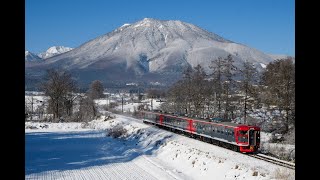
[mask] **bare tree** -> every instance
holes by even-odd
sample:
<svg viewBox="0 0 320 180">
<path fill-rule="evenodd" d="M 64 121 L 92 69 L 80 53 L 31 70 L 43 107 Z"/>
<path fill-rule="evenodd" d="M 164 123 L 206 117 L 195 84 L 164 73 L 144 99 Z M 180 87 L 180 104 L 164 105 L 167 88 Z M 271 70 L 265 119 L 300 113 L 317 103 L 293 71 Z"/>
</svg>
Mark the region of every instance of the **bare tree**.
<svg viewBox="0 0 320 180">
<path fill-rule="evenodd" d="M 247 117 L 248 102 L 248 98 L 253 95 L 254 91 L 254 90 L 253 86 L 256 81 L 255 81 L 257 78 L 257 71 L 253 64 L 247 61 L 246 61 L 241 65 L 243 65 L 241 69 L 239 69 L 240 75 L 242 78 L 241 77 L 240 89 L 244 94 L 244 104 L 243 102 L 244 110 L 244 123 L 246 123 Z"/>
<path fill-rule="evenodd" d="M 202 65 L 197 65 L 192 75 L 192 84 L 191 82 L 192 92 L 191 101 L 193 104 L 195 111 L 195 113 L 199 115 L 200 114 L 203 112 L 206 98 L 205 96 L 206 94 L 206 86 L 207 82 L 205 79 L 207 75 L 201 66 Z"/>
<path fill-rule="evenodd" d="M 88 96 L 93 99 L 103 98 L 106 96 L 103 94 L 104 88 L 102 82 L 98 80 L 96 80 L 92 82 L 90 86 L 89 93 L 88 91 Z"/>
<path fill-rule="evenodd" d="M 34 96 L 32 93 L 30 97 L 29 95 L 29 98 L 26 98 L 25 101 L 25 110 L 26 118 L 29 117 L 30 117 L 31 122 L 33 120 L 34 112 L 34 108 L 35 110 L 34 106 L 35 102 Z"/>
<path fill-rule="evenodd" d="M 230 99 L 233 92 L 232 91 L 235 85 L 233 80 L 236 70 L 237 70 L 235 66 L 233 65 L 234 61 L 232 58 L 233 57 L 229 54 L 224 60 L 223 58 L 223 75 L 225 78 L 224 82 L 223 83 L 224 98 L 223 98 L 225 106 L 224 120 L 225 119 L 229 119 L 229 113 L 231 109 L 230 106 Z"/>
<path fill-rule="evenodd" d="M 89 97 L 85 96 L 81 96 L 79 101 L 80 103 L 79 112 L 77 112 L 77 117 L 78 121 L 87 121 L 91 120 L 95 117 L 97 116 L 97 108 L 95 103 L 93 99 Z"/>
<path fill-rule="evenodd" d="M 206 94 L 208 94 L 208 83 L 206 79 L 207 76 L 203 68 L 199 64 L 194 70 L 190 67 L 184 71 L 184 78 L 176 83 L 168 90 L 167 97 L 167 102 L 162 105 L 162 108 L 168 110 L 173 111 L 180 114 L 188 114 L 192 116 L 204 114 L 204 110 L 207 98 L 206 99 Z"/>
<path fill-rule="evenodd" d="M 287 132 L 289 128 L 289 123 L 294 124 L 295 116 L 295 65 L 291 58 L 277 60 L 268 64 L 266 70 L 263 74 L 263 82 L 267 90 L 271 96 L 267 97 L 272 100 L 272 103 L 276 105 L 280 112 L 285 111 L 285 115 L 283 123 L 285 128 L 284 132 Z"/>
<path fill-rule="evenodd" d="M 51 69 L 49 71 L 48 69 L 45 79 L 46 81 L 41 84 L 41 87 L 45 94 L 45 95 L 49 97 L 49 109 L 48 107 L 49 112 L 53 113 L 54 120 L 55 119 L 60 119 L 63 115 L 67 115 L 68 116 L 71 114 L 72 100 L 74 100 L 74 96 L 76 96 L 75 91 L 77 91 L 77 86 L 75 80 L 73 80 L 70 74 L 64 71 L 60 71 L 52 69 Z"/>
<path fill-rule="evenodd" d="M 221 109 L 222 103 L 222 85 L 223 81 L 222 77 L 223 69 L 223 61 L 222 57 L 217 57 L 219 58 L 212 61 L 211 60 L 211 65 L 208 67 L 211 68 L 213 71 L 212 75 L 211 73 L 212 79 L 212 88 L 214 97 L 215 105 L 216 108 L 218 113 L 218 116 L 221 117 L 221 113 L 222 107 Z"/>
<path fill-rule="evenodd" d="M 160 98 L 164 96 L 164 91 L 159 89 L 151 88 L 152 89 L 147 89 L 146 91 L 148 99 L 149 98 Z"/>
<path fill-rule="evenodd" d="M 188 105 L 187 106 L 184 113 L 189 114 L 191 113 L 191 106 L 192 98 L 191 100 L 192 94 L 192 85 L 191 87 L 192 76 L 193 70 L 191 66 L 189 66 L 184 70 L 183 75 L 183 80 L 180 85 L 180 88 L 177 89 L 182 92 L 180 93 L 184 95 L 185 96 L 180 98 L 184 98 L 185 101 L 181 101 L 184 102 Z"/>
<path fill-rule="evenodd" d="M 188 113 L 190 109 L 187 109 L 190 107 L 189 98 L 187 98 L 187 95 L 188 91 L 185 87 L 185 81 L 181 80 L 177 82 L 168 90 L 167 101 L 162 105 L 162 109 L 165 111 L 172 111 L 172 110 L 176 112 L 182 113 L 182 112 L 187 114 Z"/>
</svg>

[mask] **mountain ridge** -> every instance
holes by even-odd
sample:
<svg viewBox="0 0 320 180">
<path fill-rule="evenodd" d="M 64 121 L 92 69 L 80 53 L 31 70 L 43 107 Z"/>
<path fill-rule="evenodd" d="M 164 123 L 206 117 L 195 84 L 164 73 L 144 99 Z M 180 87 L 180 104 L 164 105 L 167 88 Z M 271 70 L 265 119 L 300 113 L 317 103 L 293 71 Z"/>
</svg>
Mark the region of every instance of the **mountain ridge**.
<svg viewBox="0 0 320 180">
<path fill-rule="evenodd" d="M 33 53 L 29 51 L 25 51 L 25 61 L 29 61 L 30 62 L 34 61 L 38 61 L 42 60 L 39 56 L 34 53 Z"/>
<path fill-rule="evenodd" d="M 62 46 L 53 46 L 49 48 L 44 52 L 40 53 L 39 52 L 38 56 L 43 59 L 46 59 L 53 56 L 67 52 L 73 49 L 73 48 Z"/>
<path fill-rule="evenodd" d="M 263 69 L 266 65 L 274 60 L 271 56 L 256 49 L 226 39 L 214 33 L 205 30 L 195 25 L 177 20 L 159 20 L 151 18 L 143 18 L 145 19 L 129 24 L 125 24 L 112 31 L 90 40 L 75 48 L 67 52 L 47 58 L 44 62 L 25 66 L 30 75 L 36 70 L 39 75 L 39 71 L 54 67 L 61 68 L 72 72 L 77 75 L 79 80 L 87 79 L 88 81 L 96 79 L 105 80 L 110 80 L 118 75 L 120 80 L 137 81 L 143 81 L 152 77 L 164 80 L 179 78 L 184 69 L 189 66 L 194 67 L 199 64 L 203 66 L 206 71 L 210 71 L 209 66 L 212 60 L 222 57 L 223 58 L 230 54 L 234 60 L 236 66 L 240 66 L 245 60 L 254 63 L 259 70 Z"/>
</svg>

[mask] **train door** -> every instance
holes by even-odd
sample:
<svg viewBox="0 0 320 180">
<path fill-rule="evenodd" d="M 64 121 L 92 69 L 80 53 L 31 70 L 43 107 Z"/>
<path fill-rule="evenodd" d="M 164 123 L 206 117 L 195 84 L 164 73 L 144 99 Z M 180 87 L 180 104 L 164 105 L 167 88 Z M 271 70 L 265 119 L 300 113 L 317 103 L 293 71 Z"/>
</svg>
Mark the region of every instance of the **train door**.
<svg viewBox="0 0 320 180">
<path fill-rule="evenodd" d="M 161 113 L 161 115 L 159 115 L 159 119 L 161 126 L 163 123 L 164 117 Z"/>
</svg>

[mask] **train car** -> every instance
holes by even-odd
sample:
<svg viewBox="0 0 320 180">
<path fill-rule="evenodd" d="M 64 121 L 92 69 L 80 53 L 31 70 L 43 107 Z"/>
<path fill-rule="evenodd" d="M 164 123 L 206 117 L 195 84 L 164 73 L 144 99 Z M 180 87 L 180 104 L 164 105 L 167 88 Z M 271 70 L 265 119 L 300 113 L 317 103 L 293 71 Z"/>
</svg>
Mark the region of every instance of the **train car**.
<svg viewBox="0 0 320 180">
<path fill-rule="evenodd" d="M 143 119 L 143 122 L 155 125 L 162 128 L 175 132 L 178 132 L 200 140 L 214 144 L 231 149 L 235 151 L 243 152 L 248 153 L 256 152 L 260 146 L 260 128 L 256 126 L 251 126 L 242 124 L 238 124 L 229 122 L 221 122 L 217 123 L 193 118 L 178 116 L 167 114 L 161 112 L 157 112 L 139 111 L 139 117 Z"/>
</svg>

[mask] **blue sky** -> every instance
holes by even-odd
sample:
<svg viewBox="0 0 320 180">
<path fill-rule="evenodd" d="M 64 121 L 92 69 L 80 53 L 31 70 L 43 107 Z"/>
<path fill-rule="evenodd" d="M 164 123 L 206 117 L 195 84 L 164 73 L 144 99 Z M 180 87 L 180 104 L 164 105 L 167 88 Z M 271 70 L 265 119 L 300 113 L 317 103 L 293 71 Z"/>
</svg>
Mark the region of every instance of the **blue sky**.
<svg viewBox="0 0 320 180">
<path fill-rule="evenodd" d="M 60 45 L 75 48 L 88 41 L 109 32 L 126 23 L 133 23 L 146 17 L 164 20 L 179 20 L 193 24 L 223 37 L 232 41 L 246 45 L 270 54 L 283 54 L 295 56 L 295 5 L 294 0 L 112 0 L 25 0 L 25 46 L 26 50 L 37 53 L 44 51 L 52 46 Z"/>
</svg>

